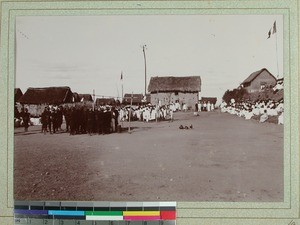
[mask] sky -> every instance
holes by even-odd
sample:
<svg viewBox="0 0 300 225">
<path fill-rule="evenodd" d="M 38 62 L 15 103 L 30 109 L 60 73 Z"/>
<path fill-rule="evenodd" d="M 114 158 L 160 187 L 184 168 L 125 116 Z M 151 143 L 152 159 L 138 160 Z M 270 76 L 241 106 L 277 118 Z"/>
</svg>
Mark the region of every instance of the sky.
<svg viewBox="0 0 300 225">
<path fill-rule="evenodd" d="M 202 82 L 200 95 L 204 97 L 217 97 L 219 102 L 226 90 L 235 88 L 252 73 L 266 67 L 275 77 L 283 77 L 283 15 L 138 15 L 105 15 L 100 16 L 22 16 L 16 18 L 16 82 L 15 86 L 24 92 L 30 87 L 69 86 L 73 92 L 92 94 L 94 89 L 97 97 L 106 96 L 121 97 L 123 84 L 124 93 L 144 93 L 145 71 L 144 59 L 142 46 L 146 45 L 147 86 L 152 76 L 200 76 Z M 273 26 L 275 20 L 277 31 L 267 40 L 269 31 Z M 121 82 L 121 72 L 124 76 Z"/>
</svg>

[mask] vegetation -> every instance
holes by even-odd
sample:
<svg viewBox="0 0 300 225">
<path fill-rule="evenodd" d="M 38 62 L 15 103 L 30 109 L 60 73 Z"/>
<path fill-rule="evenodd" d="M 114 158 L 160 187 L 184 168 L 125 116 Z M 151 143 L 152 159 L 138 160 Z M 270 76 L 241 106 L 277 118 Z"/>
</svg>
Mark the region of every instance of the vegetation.
<svg viewBox="0 0 300 225">
<path fill-rule="evenodd" d="M 248 93 L 246 89 L 244 88 L 237 88 L 239 89 L 228 90 L 225 92 L 222 98 L 226 103 L 229 103 L 231 99 L 235 99 L 236 103 L 237 102 L 243 101 L 246 96 Z"/>
</svg>

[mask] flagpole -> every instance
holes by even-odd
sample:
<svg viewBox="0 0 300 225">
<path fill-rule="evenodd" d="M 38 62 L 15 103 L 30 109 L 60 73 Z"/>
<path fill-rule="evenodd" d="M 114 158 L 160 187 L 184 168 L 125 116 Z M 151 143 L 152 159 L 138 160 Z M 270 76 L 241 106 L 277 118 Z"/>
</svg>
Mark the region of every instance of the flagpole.
<svg viewBox="0 0 300 225">
<path fill-rule="evenodd" d="M 120 103 L 123 103 L 123 73 L 121 70 L 121 93 L 122 91 L 121 96 L 122 94 L 121 99 L 122 102 Z"/>
<path fill-rule="evenodd" d="M 145 83 L 144 92 L 146 93 L 144 93 L 146 97 L 146 94 L 147 82 L 146 67 L 146 54 L 145 53 L 146 45 L 143 45 L 143 50 L 144 60 L 145 74 Z"/>
<path fill-rule="evenodd" d="M 278 43 L 277 38 L 277 29 L 276 31 L 276 54 L 277 68 L 277 80 L 279 77 L 279 72 L 278 59 L 278 52 L 277 41 Z"/>
</svg>

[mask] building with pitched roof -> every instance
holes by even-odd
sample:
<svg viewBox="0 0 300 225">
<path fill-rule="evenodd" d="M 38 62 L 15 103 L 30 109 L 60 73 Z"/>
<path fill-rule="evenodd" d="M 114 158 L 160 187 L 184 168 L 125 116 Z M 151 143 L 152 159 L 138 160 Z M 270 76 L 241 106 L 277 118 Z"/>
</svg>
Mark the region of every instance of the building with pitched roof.
<svg viewBox="0 0 300 225">
<path fill-rule="evenodd" d="M 73 101 L 73 94 L 70 88 L 65 86 L 61 87 L 53 87 L 33 88 L 31 87 L 27 89 L 27 90 L 24 94 L 18 101 L 22 106 L 27 108 L 29 113 L 33 116 L 37 116 L 36 117 L 40 116 L 46 106 L 51 105 L 59 106 L 68 103 L 72 103 Z"/>
<path fill-rule="evenodd" d="M 261 69 L 261 70 L 254 72 L 243 81 L 240 86 L 246 89 L 248 93 L 259 92 L 263 91 L 266 87 L 274 87 L 272 86 L 276 85 L 277 79 L 265 68 Z"/>
<path fill-rule="evenodd" d="M 195 103 L 197 103 L 199 98 L 199 93 L 201 90 L 201 80 L 200 76 L 194 76 L 178 77 L 170 76 L 160 77 L 151 77 L 150 82 L 148 88 L 149 93 L 150 91 L 151 104 L 159 104 L 163 105 L 178 102 L 181 104 L 186 104 L 190 108 L 194 107 Z"/>
<path fill-rule="evenodd" d="M 59 105 L 65 103 L 71 103 L 72 101 L 73 94 L 70 88 L 65 86 L 63 87 L 54 87 L 34 88 L 28 88 L 26 92 L 24 94 L 18 101 L 22 104 L 36 104 L 34 105 L 42 104 L 55 105 Z"/>
<path fill-rule="evenodd" d="M 23 95 L 23 93 L 20 88 L 15 88 L 14 91 L 14 101 L 16 105 L 16 102 L 19 102 L 19 100 Z"/>
</svg>

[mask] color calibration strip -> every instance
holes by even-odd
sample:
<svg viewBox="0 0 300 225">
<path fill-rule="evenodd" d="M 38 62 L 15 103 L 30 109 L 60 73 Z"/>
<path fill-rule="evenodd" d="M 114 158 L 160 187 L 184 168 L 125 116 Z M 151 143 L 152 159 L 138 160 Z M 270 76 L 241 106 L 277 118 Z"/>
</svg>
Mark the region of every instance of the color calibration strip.
<svg viewBox="0 0 300 225">
<path fill-rule="evenodd" d="M 41 224 L 54 224 L 63 225 L 67 224 L 82 225 L 92 225 L 129 224 L 153 225 L 168 224 L 172 225 L 176 223 L 176 202 L 38 202 L 16 201 L 14 210 L 15 218 L 15 224 L 38 224 L 37 221 Z"/>
</svg>

